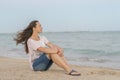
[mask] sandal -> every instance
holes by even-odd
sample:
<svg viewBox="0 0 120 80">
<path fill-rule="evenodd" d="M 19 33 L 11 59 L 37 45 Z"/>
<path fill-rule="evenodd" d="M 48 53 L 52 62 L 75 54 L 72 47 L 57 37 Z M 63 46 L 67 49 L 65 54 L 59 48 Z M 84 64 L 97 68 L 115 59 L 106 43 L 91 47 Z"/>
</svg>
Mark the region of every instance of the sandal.
<svg viewBox="0 0 120 80">
<path fill-rule="evenodd" d="M 72 70 L 67 74 L 69 75 L 76 76 L 80 76 L 82 74 L 79 73 L 75 74 L 73 73 L 78 71 Z"/>
</svg>

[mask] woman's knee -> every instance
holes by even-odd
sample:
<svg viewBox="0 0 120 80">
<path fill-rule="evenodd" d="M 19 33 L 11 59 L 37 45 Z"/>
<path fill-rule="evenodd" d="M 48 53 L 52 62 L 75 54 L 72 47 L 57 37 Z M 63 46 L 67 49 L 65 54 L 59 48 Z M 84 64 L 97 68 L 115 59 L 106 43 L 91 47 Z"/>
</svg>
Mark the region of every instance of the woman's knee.
<svg viewBox="0 0 120 80">
<path fill-rule="evenodd" d="M 57 54 L 50 54 L 50 56 L 51 58 L 55 56 L 55 57 L 59 56 L 58 57 L 60 56 Z"/>
<path fill-rule="evenodd" d="M 49 55 L 51 59 L 51 56 L 55 56 L 64 57 L 64 55 L 55 54 L 51 54 Z"/>
</svg>

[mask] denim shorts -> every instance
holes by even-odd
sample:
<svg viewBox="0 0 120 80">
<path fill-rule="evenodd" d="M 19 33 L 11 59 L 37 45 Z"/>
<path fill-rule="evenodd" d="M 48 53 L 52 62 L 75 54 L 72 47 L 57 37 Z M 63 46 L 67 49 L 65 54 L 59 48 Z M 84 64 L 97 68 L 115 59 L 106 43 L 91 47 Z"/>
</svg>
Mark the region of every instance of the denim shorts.
<svg viewBox="0 0 120 80">
<path fill-rule="evenodd" d="M 53 62 L 50 58 L 49 60 L 45 53 L 44 52 L 41 56 L 33 61 L 33 65 L 32 66 L 34 71 L 44 71 L 48 70 L 51 66 Z"/>
</svg>

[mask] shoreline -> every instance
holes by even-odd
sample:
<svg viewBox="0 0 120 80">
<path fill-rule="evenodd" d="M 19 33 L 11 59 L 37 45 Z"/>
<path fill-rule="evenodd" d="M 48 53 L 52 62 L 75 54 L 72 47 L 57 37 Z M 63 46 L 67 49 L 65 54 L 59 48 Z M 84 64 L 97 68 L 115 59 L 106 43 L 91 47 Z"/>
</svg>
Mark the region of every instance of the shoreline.
<svg viewBox="0 0 120 80">
<path fill-rule="evenodd" d="M 31 70 L 27 59 L 17 59 L 4 57 L 0 57 L 0 80 L 57 80 L 55 79 L 60 80 L 120 80 L 120 70 L 108 68 L 92 67 L 86 66 L 82 66 L 70 65 L 71 67 L 75 69 L 83 75 L 80 76 L 71 76 L 66 74 L 64 70 L 58 67 L 54 64 L 52 66 L 48 71 L 43 71 L 45 72 L 38 71 L 36 72 Z"/>
<path fill-rule="evenodd" d="M 116 70 L 120 70 L 119 68 L 106 67 L 100 66 L 96 66 L 92 65 L 94 66 L 88 65 L 81 65 L 83 64 L 77 65 L 77 64 L 72 62 L 71 64 L 71 61 L 69 61 L 71 59 L 66 58 L 69 62 L 70 66 L 71 65 L 77 66 L 81 66 L 85 67 L 83 66 L 88 67 L 101 68 L 111 69 Z M 17 59 L 29 61 L 27 60 L 29 59 L 25 58 L 15 57 L 17 58 L 13 57 L 1 56 L 0 57 L 0 58 L 4 58 Z"/>
</svg>

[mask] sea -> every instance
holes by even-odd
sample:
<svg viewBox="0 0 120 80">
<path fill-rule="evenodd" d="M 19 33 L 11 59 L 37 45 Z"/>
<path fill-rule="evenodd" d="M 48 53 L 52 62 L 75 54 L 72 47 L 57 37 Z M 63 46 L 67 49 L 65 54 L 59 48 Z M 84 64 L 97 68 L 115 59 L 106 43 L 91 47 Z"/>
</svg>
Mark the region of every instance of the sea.
<svg viewBox="0 0 120 80">
<path fill-rule="evenodd" d="M 64 54 L 70 65 L 71 64 L 81 66 L 86 66 L 103 67 L 115 69 L 120 69 L 120 31 L 79 31 L 75 32 L 44 32 L 39 35 L 47 37 L 48 40 L 54 44 L 55 44 L 63 48 L 64 50 Z M 14 40 L 15 36 L 16 38 L 16 33 L 0 33 L 0 56 L 15 58 L 24 59 L 28 59 L 28 55 L 26 54 L 24 50 L 24 46 L 22 44 L 18 45 L 16 45 L 16 43 Z"/>
</svg>

